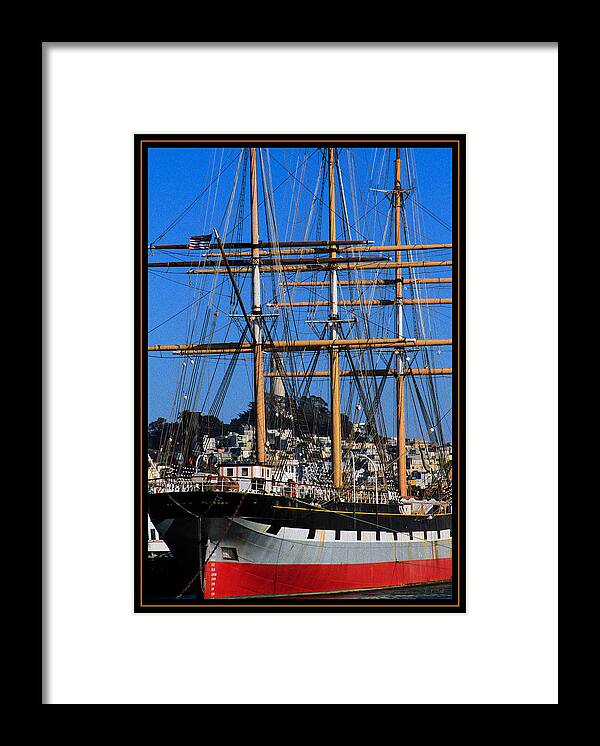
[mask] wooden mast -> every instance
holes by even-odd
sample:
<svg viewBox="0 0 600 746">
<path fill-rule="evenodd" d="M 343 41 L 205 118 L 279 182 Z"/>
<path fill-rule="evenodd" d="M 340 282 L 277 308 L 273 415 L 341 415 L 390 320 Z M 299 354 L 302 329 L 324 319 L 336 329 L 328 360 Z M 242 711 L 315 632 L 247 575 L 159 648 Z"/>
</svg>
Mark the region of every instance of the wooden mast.
<svg viewBox="0 0 600 746">
<path fill-rule="evenodd" d="M 354 280 L 338 280 L 338 286 L 369 286 L 392 285 L 396 283 L 396 279 L 378 279 L 360 280 L 356 279 Z M 444 284 L 452 282 L 452 278 L 442 277 L 432 277 L 430 278 L 417 278 L 410 280 L 404 280 L 403 284 L 417 285 L 418 284 Z M 322 287 L 329 284 L 324 281 L 292 281 L 282 280 L 279 284 L 288 287 Z"/>
<path fill-rule="evenodd" d="M 338 301 L 338 306 L 362 306 L 385 305 L 395 305 L 397 301 L 389 299 L 362 299 L 360 300 L 344 300 Z M 402 305 L 451 305 L 453 301 L 451 297 L 446 298 L 403 298 Z M 289 302 L 278 302 L 267 305 L 279 308 L 284 307 L 305 307 L 307 306 L 314 307 L 330 305 L 328 301 L 293 301 Z"/>
<path fill-rule="evenodd" d="M 383 261 L 371 258 L 360 261 L 356 258 L 336 257 L 337 271 L 346 271 L 374 269 L 394 269 L 399 266 L 424 268 L 433 267 L 447 267 L 452 266 L 452 260 L 430 261 L 413 261 L 409 262 Z M 190 268 L 187 274 L 224 274 L 228 271 L 221 267 L 222 262 L 204 262 L 200 265 L 198 261 L 170 261 L 168 262 L 149 262 L 147 266 L 151 268 L 159 267 L 164 268 Z M 326 269 L 333 263 L 328 256 L 324 259 L 316 258 L 302 262 L 300 257 L 294 265 L 284 265 L 283 272 L 313 272 L 317 269 Z M 284 262 L 280 260 L 277 264 L 261 265 L 261 273 L 281 273 Z M 231 264 L 233 273 L 247 273 L 252 271 L 252 266 L 247 264 L 242 265 L 236 264 Z M 192 269 L 201 266 L 203 269 Z"/>
<path fill-rule="evenodd" d="M 406 449 L 405 414 L 405 393 L 404 352 L 399 348 L 396 352 L 396 371 L 395 382 L 396 398 L 397 442 L 398 460 L 397 464 L 399 489 L 401 498 L 407 496 Z M 395 245 L 399 246 L 401 242 L 401 171 L 400 148 L 396 147 L 395 170 L 394 201 L 395 235 Z M 396 337 L 401 338 L 403 330 L 403 289 L 402 266 L 397 266 L 395 271 L 396 305 Z M 401 264 L 401 251 L 396 251 L 396 265 Z"/>
<path fill-rule="evenodd" d="M 339 363 L 339 349 L 335 344 L 331 347 L 330 356 L 330 380 L 332 477 L 334 488 L 342 488 L 342 454 L 341 421 L 340 372 Z M 336 249 L 335 180 L 335 148 L 330 147 L 328 151 L 329 181 L 329 226 L 330 258 L 335 260 L 337 256 Z M 338 281 L 336 264 L 332 264 L 330 268 L 329 301 L 330 337 L 334 344 L 338 338 Z"/>
<path fill-rule="evenodd" d="M 329 376 L 329 370 L 311 370 L 310 372 L 300 371 L 278 371 L 266 372 L 264 376 L 272 378 L 304 378 L 325 377 Z M 360 369 L 358 370 L 341 370 L 339 374 L 343 377 L 353 377 L 357 376 L 374 377 L 396 376 L 395 370 L 381 369 Z M 404 374 L 414 376 L 443 376 L 452 375 L 452 368 L 404 368 Z"/>
<path fill-rule="evenodd" d="M 424 339 L 370 338 L 338 338 L 337 340 L 323 339 L 278 340 L 263 342 L 262 347 L 263 351 L 314 351 L 318 349 L 330 349 L 334 347 L 346 349 L 351 348 L 363 349 L 374 348 L 410 348 L 431 347 L 452 345 L 452 339 Z M 241 353 L 254 352 L 254 344 L 250 342 L 234 342 L 218 342 L 183 344 L 162 344 L 148 346 L 147 351 L 152 352 L 173 352 L 189 354 L 214 354 L 220 352 Z"/>
<path fill-rule="evenodd" d="M 250 184 L 252 264 L 252 316 L 254 336 L 254 393 L 256 418 L 255 419 L 256 459 L 258 464 L 263 465 L 266 461 L 266 428 L 262 332 L 261 317 L 262 313 L 261 300 L 259 231 L 258 222 L 258 196 L 256 148 L 250 147 Z"/>
</svg>

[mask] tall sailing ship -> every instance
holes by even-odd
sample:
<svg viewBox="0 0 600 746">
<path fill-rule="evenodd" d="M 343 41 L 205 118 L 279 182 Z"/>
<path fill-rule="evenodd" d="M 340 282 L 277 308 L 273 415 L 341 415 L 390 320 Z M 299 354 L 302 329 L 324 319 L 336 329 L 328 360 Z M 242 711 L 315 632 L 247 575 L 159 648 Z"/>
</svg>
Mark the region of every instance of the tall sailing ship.
<svg viewBox="0 0 600 746">
<path fill-rule="evenodd" d="M 438 364 L 450 350 L 451 338 L 432 338 L 431 329 L 441 326 L 431 307 L 449 305 L 452 276 L 451 243 L 425 243 L 422 238 L 414 154 L 408 148 L 379 148 L 370 170 L 389 164 L 390 182 L 361 195 L 349 148 L 315 148 L 310 155 L 319 163 L 307 196 L 305 157 L 299 149 L 294 168 L 286 168 L 292 188 L 285 210 L 290 228 L 282 241 L 270 160 L 278 152 L 249 146 L 240 150 L 231 166 L 236 169 L 221 226 L 181 244 L 150 243 L 148 265 L 153 272 L 182 272 L 193 285 L 194 298 L 186 339 L 147 347 L 152 356 L 170 356 L 180 367 L 174 405 L 175 421 L 163 427 L 157 448 L 149 457 L 147 503 L 151 521 L 189 579 L 181 593 L 195 586 L 205 599 L 318 594 L 450 581 L 452 576 L 452 452 L 447 405 L 451 368 Z M 250 362 L 251 401 L 236 448 L 225 453 L 210 430 L 226 401 L 237 369 Z M 367 224 L 350 218 L 372 203 L 384 218 L 376 238 L 363 235 Z M 328 401 L 310 395 L 315 383 L 328 383 Z M 227 306 L 226 331 L 218 331 L 217 321 L 224 302 Z M 411 405 L 413 438 L 407 438 L 407 411 Z M 393 381 L 393 397 L 383 394 L 389 380 Z"/>
</svg>

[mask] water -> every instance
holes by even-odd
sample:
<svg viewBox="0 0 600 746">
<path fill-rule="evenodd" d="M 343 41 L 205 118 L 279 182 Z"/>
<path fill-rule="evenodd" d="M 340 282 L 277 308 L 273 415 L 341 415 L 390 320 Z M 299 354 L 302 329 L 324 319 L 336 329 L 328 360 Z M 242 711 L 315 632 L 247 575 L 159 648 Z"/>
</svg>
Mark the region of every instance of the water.
<svg viewBox="0 0 600 746">
<path fill-rule="evenodd" d="M 426 586 L 382 589 L 366 591 L 317 595 L 300 597 L 310 600 L 318 601 L 329 600 L 333 602 L 339 601 L 360 599 L 371 600 L 386 600 L 395 601 L 399 599 L 419 601 L 425 600 L 440 601 L 452 601 L 452 583 L 442 583 Z M 147 601 L 169 603 L 174 601 L 185 602 L 194 602 L 203 600 L 196 594 L 184 594 L 178 599 L 174 596 L 161 596 L 149 597 Z M 276 604 L 278 599 L 269 599 Z"/>
<path fill-rule="evenodd" d="M 320 596 L 318 598 L 329 599 L 337 598 L 348 599 L 384 599 L 395 600 L 399 599 L 410 600 L 452 600 L 452 582 L 448 583 L 438 583 L 424 586 L 404 587 L 355 592 L 340 594 L 332 594 Z"/>
</svg>

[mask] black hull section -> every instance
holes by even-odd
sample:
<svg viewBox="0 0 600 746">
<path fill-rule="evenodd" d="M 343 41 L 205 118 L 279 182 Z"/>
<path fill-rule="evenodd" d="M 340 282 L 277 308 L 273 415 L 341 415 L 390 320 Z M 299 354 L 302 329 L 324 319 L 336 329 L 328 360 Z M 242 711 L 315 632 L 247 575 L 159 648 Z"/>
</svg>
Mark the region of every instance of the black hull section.
<svg viewBox="0 0 600 746">
<path fill-rule="evenodd" d="M 217 518 L 242 518 L 273 526 L 273 531 L 282 527 L 342 531 L 387 531 L 398 532 L 439 531 L 452 528 L 452 514 L 405 515 L 401 513 L 401 507 L 398 503 L 380 504 L 338 502 L 317 506 L 303 504 L 290 498 L 285 498 L 252 494 L 195 492 L 179 493 L 148 494 L 148 507 L 152 521 L 165 541 L 169 544 L 167 534 L 163 532 L 172 520 L 185 521 L 193 527 L 193 532 L 198 536 L 198 521 L 204 517 Z"/>
<path fill-rule="evenodd" d="M 206 539 L 202 537 L 200 530 L 200 520 L 191 516 L 164 517 L 162 511 L 154 512 L 150 504 L 149 511 L 150 517 L 159 534 L 171 551 L 173 561 L 146 558 L 146 575 L 145 592 L 148 597 L 168 596 L 184 592 L 189 594 L 202 595 L 202 575 L 200 571 L 203 561 Z"/>
<path fill-rule="evenodd" d="M 199 520 L 193 517 L 160 517 L 160 513 L 154 512 L 150 506 L 150 517 L 162 540 L 165 541 L 172 553 L 180 561 L 198 567 L 201 555 Z"/>
</svg>

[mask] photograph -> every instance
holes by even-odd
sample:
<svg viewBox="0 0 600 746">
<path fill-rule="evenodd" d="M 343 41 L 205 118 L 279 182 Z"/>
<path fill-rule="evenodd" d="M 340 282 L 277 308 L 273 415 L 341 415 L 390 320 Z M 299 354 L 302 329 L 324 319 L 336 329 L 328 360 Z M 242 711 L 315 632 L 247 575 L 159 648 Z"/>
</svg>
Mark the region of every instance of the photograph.
<svg viewBox="0 0 600 746">
<path fill-rule="evenodd" d="M 136 375 L 136 611 L 465 611 L 464 387 L 464 255 L 465 135 L 229 135 L 135 135 Z"/>
</svg>

